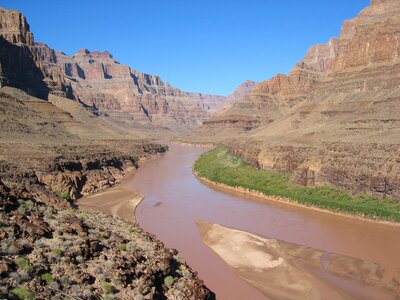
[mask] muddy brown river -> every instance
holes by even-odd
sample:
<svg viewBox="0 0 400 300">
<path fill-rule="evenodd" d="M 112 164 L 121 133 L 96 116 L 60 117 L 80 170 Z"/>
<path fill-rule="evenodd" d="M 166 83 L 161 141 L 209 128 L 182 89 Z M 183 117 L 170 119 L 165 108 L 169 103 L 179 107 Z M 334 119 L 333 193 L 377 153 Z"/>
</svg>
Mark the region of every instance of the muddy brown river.
<svg viewBox="0 0 400 300">
<path fill-rule="evenodd" d="M 219 191 L 202 183 L 192 175 L 192 166 L 197 157 L 207 149 L 177 145 L 171 144 L 169 152 L 148 162 L 138 170 L 131 182 L 133 190 L 146 196 L 136 210 L 136 219 L 144 229 L 154 234 L 169 247 L 176 248 L 191 267 L 197 271 L 208 287 L 216 293 L 218 299 L 267 299 L 261 293 L 241 279 L 212 251 L 203 244 L 195 220 L 203 220 L 255 233 L 259 235 L 362 259 L 378 263 L 387 269 L 386 275 L 391 278 L 400 267 L 400 228 L 310 210 L 281 203 L 264 201 L 241 195 Z"/>
</svg>

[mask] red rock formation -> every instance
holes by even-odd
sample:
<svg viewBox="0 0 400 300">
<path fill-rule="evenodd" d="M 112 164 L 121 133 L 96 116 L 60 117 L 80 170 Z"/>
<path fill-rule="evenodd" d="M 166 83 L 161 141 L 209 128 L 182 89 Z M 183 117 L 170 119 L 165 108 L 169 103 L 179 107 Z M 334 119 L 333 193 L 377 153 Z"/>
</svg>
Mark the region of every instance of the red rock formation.
<svg viewBox="0 0 400 300">
<path fill-rule="evenodd" d="M 86 49 L 81 49 L 72 57 L 56 51 L 41 43 L 34 43 L 32 34 L 24 16 L 17 11 L 12 11 L 0 9 L 0 36 L 5 40 L 0 50 L 2 54 L 0 61 L 0 83 L 23 89 L 33 95 L 47 99 L 47 93 L 51 93 L 72 98 L 92 107 L 105 114 L 119 121 L 135 126 L 166 127 L 170 129 L 180 131 L 199 125 L 203 121 L 222 109 L 226 97 L 184 92 L 165 83 L 157 76 L 138 72 L 125 65 L 118 63 L 109 52 L 90 51 Z M 20 60 L 16 66 L 16 60 Z M 32 72 L 37 75 L 32 76 Z"/>
<path fill-rule="evenodd" d="M 32 46 L 34 44 L 34 40 L 33 35 L 30 31 L 29 25 L 26 20 L 25 16 L 22 15 L 19 11 L 13 10 L 6 10 L 0 7 L 0 35 L 6 40 L 11 43 L 16 44 L 24 44 Z"/>
<path fill-rule="evenodd" d="M 20 12 L 13 10 L 7 10 L 0 8 L 0 86 L 6 85 L 23 89 L 32 95 L 47 99 L 48 93 L 53 93 L 58 95 L 65 96 L 68 92 L 68 87 L 60 71 L 56 72 L 49 72 L 45 67 L 44 60 L 55 62 L 55 56 L 54 51 L 42 44 L 35 44 L 33 35 L 29 30 L 29 26 L 25 18 Z"/>
<path fill-rule="evenodd" d="M 260 167 L 293 173 L 293 180 L 300 183 L 314 185 L 325 184 L 343 187 L 352 192 L 365 192 L 381 197 L 400 198 L 400 167 L 398 161 L 400 146 L 400 0 L 372 0 L 370 7 L 366 8 L 355 18 L 344 23 L 339 38 L 334 38 L 326 45 L 320 45 L 312 47 L 301 62 L 296 65 L 288 75 L 278 75 L 270 80 L 259 83 L 250 94 L 245 97 L 224 114 L 211 119 L 197 132 L 210 138 L 213 132 L 216 139 L 236 138 L 235 142 L 230 143 L 232 149 L 250 162 Z M 231 124 L 233 119 L 238 119 L 244 126 L 235 131 L 227 131 L 227 119 Z M 253 127 L 249 132 L 243 119 L 259 119 L 258 128 Z M 201 142 L 207 143 L 209 140 L 203 138 Z"/>
<path fill-rule="evenodd" d="M 109 52 L 90 51 L 86 49 L 81 49 L 72 58 L 60 52 L 55 52 L 55 59 L 51 56 L 46 56 L 44 61 L 47 69 L 51 74 L 59 72 L 60 68 L 66 81 L 72 86 L 74 98 L 105 113 L 128 123 L 141 123 L 146 125 L 168 127 L 174 129 L 181 129 L 195 126 L 208 118 L 222 107 L 225 97 L 198 94 L 184 92 L 165 83 L 158 76 L 141 73 L 115 61 Z"/>
</svg>

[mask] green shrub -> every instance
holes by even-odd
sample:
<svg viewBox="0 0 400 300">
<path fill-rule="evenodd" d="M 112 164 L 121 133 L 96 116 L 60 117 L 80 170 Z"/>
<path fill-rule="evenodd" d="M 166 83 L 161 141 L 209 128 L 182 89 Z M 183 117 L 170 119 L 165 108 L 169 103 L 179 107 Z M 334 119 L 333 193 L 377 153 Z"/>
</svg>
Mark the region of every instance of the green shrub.
<svg viewBox="0 0 400 300">
<path fill-rule="evenodd" d="M 120 243 L 118 247 L 119 251 L 123 252 L 121 251 L 126 251 L 126 244 L 122 243 L 121 244 Z"/>
<path fill-rule="evenodd" d="M 53 277 L 51 273 L 45 273 L 41 275 L 41 278 L 44 282 L 45 280 L 47 284 L 51 284 L 49 283 L 53 282 Z"/>
<path fill-rule="evenodd" d="M 68 201 L 71 201 L 71 199 L 70 195 L 66 192 L 58 191 L 60 192 L 56 192 L 57 195 L 62 198 Z"/>
<path fill-rule="evenodd" d="M 114 284 L 120 286 L 121 286 L 123 282 L 122 283 L 122 278 L 121 277 L 117 277 L 115 278 L 114 279 Z"/>
<path fill-rule="evenodd" d="M 62 255 L 62 250 L 58 248 L 54 248 L 53 250 L 52 248 L 52 253 L 56 256 L 58 257 Z"/>
<path fill-rule="evenodd" d="M 174 280 L 174 279 L 173 277 L 169 275 L 170 276 L 167 276 L 164 278 L 164 282 L 167 286 L 171 286 L 173 284 Z"/>
<path fill-rule="evenodd" d="M 30 264 L 29 265 L 29 260 L 25 258 L 17 258 L 16 261 L 16 263 L 19 269 L 29 272 L 32 271 L 32 268 Z"/>
<path fill-rule="evenodd" d="M 297 185 L 289 181 L 289 174 L 280 173 L 267 170 L 258 170 L 244 163 L 240 158 L 230 155 L 225 147 L 218 147 L 200 156 L 198 160 L 195 162 L 194 169 L 199 175 L 217 183 L 221 183 L 234 187 L 241 187 L 260 192 L 266 195 L 278 196 L 290 199 L 302 204 L 318 207 L 332 211 L 364 216 L 370 218 L 400 222 L 400 201 L 388 200 L 381 200 L 371 196 L 361 195 L 353 196 L 341 189 L 327 186 L 315 187 L 306 187 Z"/>
<path fill-rule="evenodd" d="M 105 294 L 113 294 L 114 292 L 115 291 L 113 286 L 109 283 L 104 283 L 103 285 L 103 289 Z"/>
<path fill-rule="evenodd" d="M 12 294 L 16 297 L 21 300 L 32 300 L 36 299 L 35 295 L 27 290 L 26 288 L 22 287 L 17 287 L 12 290 Z"/>
</svg>

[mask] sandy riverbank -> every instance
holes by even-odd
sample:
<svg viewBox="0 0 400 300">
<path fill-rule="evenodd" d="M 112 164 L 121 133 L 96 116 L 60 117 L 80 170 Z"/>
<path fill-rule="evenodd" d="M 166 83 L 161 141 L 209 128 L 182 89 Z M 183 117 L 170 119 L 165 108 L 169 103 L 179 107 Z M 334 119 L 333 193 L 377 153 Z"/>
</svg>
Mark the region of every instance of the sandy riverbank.
<svg viewBox="0 0 400 300">
<path fill-rule="evenodd" d="M 125 174 L 117 184 L 110 188 L 91 195 L 87 195 L 77 200 L 77 204 L 80 210 L 94 211 L 98 211 L 115 217 L 119 217 L 136 224 L 135 212 L 137 207 L 143 199 L 144 196 L 134 191 L 130 186 L 130 182 L 137 171 L 135 170 Z M 141 159 L 138 163 L 139 167 L 143 166 L 150 159 Z M 155 155 L 156 158 L 159 155 Z"/>
<path fill-rule="evenodd" d="M 325 209 L 318 207 L 309 205 L 305 205 L 291 199 L 277 196 L 266 195 L 258 191 L 252 190 L 246 188 L 240 187 L 233 187 L 222 183 L 218 183 L 201 176 L 195 171 L 193 170 L 194 176 L 207 185 L 219 189 L 239 193 L 250 196 L 267 201 L 273 201 L 283 203 L 287 205 L 295 206 L 304 208 L 309 209 L 323 213 L 328 214 L 336 215 L 368 222 L 377 223 L 391 226 L 400 227 L 400 223 L 388 221 L 378 220 L 372 219 L 365 217 L 357 215 L 348 214 L 341 212 L 336 212 Z"/>
<path fill-rule="evenodd" d="M 393 299 L 400 294 L 400 273 L 390 281 L 383 280 L 385 271 L 382 267 L 375 263 L 298 245 L 274 239 L 265 238 L 254 234 L 198 220 L 197 224 L 204 243 L 225 261 L 239 276 L 271 299 Z"/>
<path fill-rule="evenodd" d="M 92 195 L 84 197 L 78 200 L 77 204 L 81 210 L 89 210 L 99 211 L 106 214 L 114 216 L 120 217 L 128 221 L 135 223 L 135 212 L 136 208 L 142 200 L 143 196 L 127 189 L 118 186 L 108 190 Z"/>
</svg>

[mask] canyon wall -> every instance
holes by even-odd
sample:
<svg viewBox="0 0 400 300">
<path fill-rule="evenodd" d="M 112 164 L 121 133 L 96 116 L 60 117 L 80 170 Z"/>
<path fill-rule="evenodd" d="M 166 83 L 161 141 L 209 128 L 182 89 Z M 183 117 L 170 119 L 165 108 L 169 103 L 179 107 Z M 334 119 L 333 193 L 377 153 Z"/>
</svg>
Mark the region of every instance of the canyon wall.
<svg viewBox="0 0 400 300">
<path fill-rule="evenodd" d="M 400 107 L 400 2 L 392 0 L 374 1 L 355 18 L 344 22 L 339 38 L 333 38 L 325 45 L 318 45 L 310 48 L 303 60 L 296 65 L 288 75 L 278 75 L 271 79 L 260 83 L 249 94 L 239 101 L 229 110 L 205 122 L 203 127 L 196 131 L 200 142 L 222 142 L 228 145 L 232 151 L 257 167 L 292 173 L 292 180 L 305 185 L 321 185 L 325 184 L 342 187 L 353 193 L 362 192 L 383 198 L 387 197 L 400 199 Z M 240 124 L 234 131 L 228 124 Z"/>
<path fill-rule="evenodd" d="M 158 76 L 141 73 L 116 61 L 109 52 L 90 51 L 86 49 L 81 49 L 73 56 L 69 56 L 59 51 L 55 51 L 45 44 L 35 42 L 25 17 L 17 11 L 0 9 L 0 80 L 1 86 L 10 86 L 22 89 L 34 96 L 47 99 L 49 93 L 76 100 L 83 105 L 96 110 L 101 114 L 132 127 L 143 127 L 165 129 L 179 132 L 198 126 L 205 120 L 222 110 L 227 97 L 185 92 L 162 81 Z"/>
</svg>

